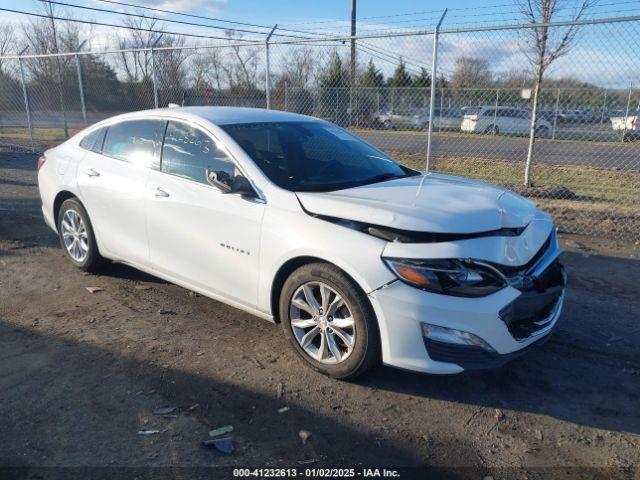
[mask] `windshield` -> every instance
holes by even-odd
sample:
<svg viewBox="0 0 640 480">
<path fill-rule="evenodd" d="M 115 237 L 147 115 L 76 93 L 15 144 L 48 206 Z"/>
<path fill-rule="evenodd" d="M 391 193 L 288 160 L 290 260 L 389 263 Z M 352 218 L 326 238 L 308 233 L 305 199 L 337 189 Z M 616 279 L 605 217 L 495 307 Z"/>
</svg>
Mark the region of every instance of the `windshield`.
<svg viewBox="0 0 640 480">
<path fill-rule="evenodd" d="M 354 187 L 418 174 L 420 173 L 398 164 L 383 153 L 342 129 L 331 124 L 318 122 L 270 122 L 264 123 L 231 124 L 221 126 L 254 161 L 270 180 L 282 188 L 293 191 L 328 191 Z"/>
</svg>

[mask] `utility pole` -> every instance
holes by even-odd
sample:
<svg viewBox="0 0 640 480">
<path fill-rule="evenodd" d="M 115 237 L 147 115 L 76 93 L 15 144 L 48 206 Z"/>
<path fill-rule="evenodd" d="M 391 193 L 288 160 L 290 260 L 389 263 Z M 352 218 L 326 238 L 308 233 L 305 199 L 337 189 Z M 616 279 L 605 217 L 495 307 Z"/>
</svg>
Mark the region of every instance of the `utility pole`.
<svg viewBox="0 0 640 480">
<path fill-rule="evenodd" d="M 349 109 L 349 124 L 351 127 L 354 110 L 356 81 L 356 42 L 355 38 L 356 34 L 356 0 L 351 0 L 351 25 L 350 58 L 350 84 Z"/>
</svg>

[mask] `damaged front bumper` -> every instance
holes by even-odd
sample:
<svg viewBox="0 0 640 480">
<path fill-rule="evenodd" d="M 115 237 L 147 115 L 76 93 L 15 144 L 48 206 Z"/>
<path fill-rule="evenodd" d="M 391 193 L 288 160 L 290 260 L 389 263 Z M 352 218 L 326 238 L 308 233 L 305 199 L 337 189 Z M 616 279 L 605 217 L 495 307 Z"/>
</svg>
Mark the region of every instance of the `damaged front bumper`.
<svg viewBox="0 0 640 480">
<path fill-rule="evenodd" d="M 538 248 L 525 264 L 502 267 L 509 286 L 491 295 L 477 298 L 466 298 L 430 293 L 397 281 L 371 293 L 370 298 L 378 317 L 383 339 L 383 360 L 385 364 L 413 371 L 446 374 L 497 367 L 543 344 L 555 328 L 563 306 L 566 275 L 557 257 L 561 253 L 553 228 L 547 232 L 546 240 L 539 241 L 540 227 L 535 231 L 524 231 L 523 235 L 509 240 L 512 244 L 507 246 L 513 253 L 522 249 L 522 242 L 538 239 Z M 452 245 L 452 249 L 460 249 L 460 245 Z M 444 248 L 440 244 L 435 250 Z"/>
</svg>

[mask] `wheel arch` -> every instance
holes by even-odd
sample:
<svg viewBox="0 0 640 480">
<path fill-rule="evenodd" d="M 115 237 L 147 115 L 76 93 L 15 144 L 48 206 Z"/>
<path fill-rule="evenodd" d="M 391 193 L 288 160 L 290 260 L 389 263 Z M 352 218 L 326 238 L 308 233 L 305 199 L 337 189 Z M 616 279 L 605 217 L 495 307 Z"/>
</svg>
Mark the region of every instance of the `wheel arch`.
<svg viewBox="0 0 640 480">
<path fill-rule="evenodd" d="M 270 301 L 270 305 L 274 323 L 280 323 L 279 313 L 279 307 L 280 295 L 285 282 L 295 270 L 305 265 L 313 263 L 322 263 L 334 266 L 342 272 L 360 289 L 367 299 L 367 301 L 371 307 L 371 310 L 374 314 L 377 325 L 378 323 L 377 316 L 371 304 L 366 291 L 356 279 L 347 271 L 339 265 L 326 259 L 311 255 L 303 255 L 288 259 L 278 270 L 275 275 L 271 284 Z"/>
<path fill-rule="evenodd" d="M 57 225 L 59 212 L 63 202 L 69 199 L 74 198 L 78 200 L 82 205 L 82 201 L 78 198 L 76 194 L 68 190 L 63 190 L 57 193 L 54 199 L 53 206 L 53 220 L 55 224 L 57 231 Z"/>
</svg>

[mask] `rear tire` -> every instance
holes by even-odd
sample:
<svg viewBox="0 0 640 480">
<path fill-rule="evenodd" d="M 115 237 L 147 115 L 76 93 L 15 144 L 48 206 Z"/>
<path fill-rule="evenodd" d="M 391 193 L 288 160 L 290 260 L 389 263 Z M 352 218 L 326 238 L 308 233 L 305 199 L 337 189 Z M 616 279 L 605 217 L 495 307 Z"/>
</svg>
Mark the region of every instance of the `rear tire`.
<svg viewBox="0 0 640 480">
<path fill-rule="evenodd" d="M 280 294 L 279 309 L 280 320 L 285 333 L 299 356 L 307 365 L 328 376 L 338 379 L 353 379 L 380 363 L 380 339 L 375 314 L 366 296 L 355 282 L 336 266 L 323 263 L 306 264 L 294 271 L 286 281 Z"/>
<path fill-rule="evenodd" d="M 489 126 L 485 129 L 484 134 L 489 135 L 497 135 L 499 134 L 499 130 L 497 126 L 496 125 L 493 125 Z"/>
<path fill-rule="evenodd" d="M 89 272 L 94 272 L 104 265 L 106 261 L 99 253 L 93 229 L 88 214 L 83 206 L 77 198 L 70 198 L 63 202 L 58 213 L 57 224 L 57 228 L 61 246 L 67 257 L 74 265 L 82 270 Z"/>
<path fill-rule="evenodd" d="M 543 138 L 548 138 L 550 135 L 549 129 L 545 126 L 538 126 L 536 130 L 536 137 Z"/>
</svg>

